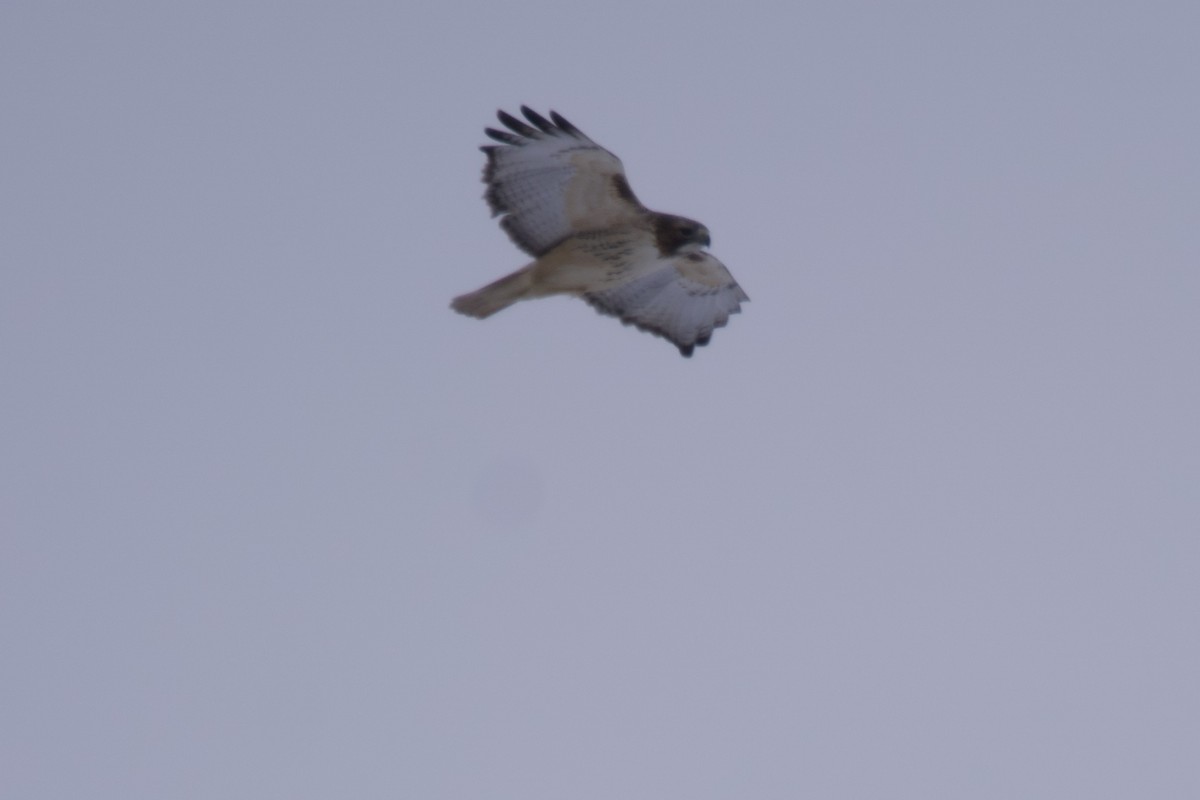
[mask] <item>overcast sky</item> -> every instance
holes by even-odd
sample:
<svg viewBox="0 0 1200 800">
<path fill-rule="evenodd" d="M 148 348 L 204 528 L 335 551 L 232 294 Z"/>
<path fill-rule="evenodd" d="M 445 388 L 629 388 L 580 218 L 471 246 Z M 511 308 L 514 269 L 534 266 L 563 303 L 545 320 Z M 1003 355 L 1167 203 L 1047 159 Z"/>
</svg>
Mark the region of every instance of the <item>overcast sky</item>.
<svg viewBox="0 0 1200 800">
<path fill-rule="evenodd" d="M 0 15 L 0 788 L 3 798 L 362 798 L 563 800 L 1184 798 L 1200 796 L 1200 118 L 1196 3 L 567 3 L 5 3 Z M 520 304 L 483 323 L 452 313 L 448 301 L 525 263 L 481 201 L 482 128 L 521 104 L 557 110 L 624 161 L 633 189 L 650 207 L 699 219 L 752 301 L 693 358 L 565 297 Z"/>
</svg>

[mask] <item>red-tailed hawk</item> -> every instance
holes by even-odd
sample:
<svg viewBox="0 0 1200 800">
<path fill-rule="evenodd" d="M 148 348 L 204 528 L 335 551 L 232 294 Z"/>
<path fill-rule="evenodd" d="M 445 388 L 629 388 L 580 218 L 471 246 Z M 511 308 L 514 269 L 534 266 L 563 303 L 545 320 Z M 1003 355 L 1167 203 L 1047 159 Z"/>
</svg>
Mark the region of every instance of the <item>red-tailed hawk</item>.
<svg viewBox="0 0 1200 800">
<path fill-rule="evenodd" d="M 521 300 L 560 294 L 579 295 L 598 310 L 672 342 L 688 358 L 696 345 L 707 345 L 715 328 L 723 326 L 748 297 L 722 263 L 703 249 L 711 243 L 707 227 L 688 218 L 651 211 L 640 203 L 629 186 L 621 161 L 554 111 L 549 120 L 524 106 L 520 109 L 530 125 L 500 110 L 497 117 L 511 132 L 487 128 L 484 133 L 501 144 L 481 147 L 487 156 L 483 179 L 488 188 L 484 197 L 515 245 L 536 258 L 531 264 L 472 293 L 453 299 L 453 310 L 483 319 Z"/>
</svg>

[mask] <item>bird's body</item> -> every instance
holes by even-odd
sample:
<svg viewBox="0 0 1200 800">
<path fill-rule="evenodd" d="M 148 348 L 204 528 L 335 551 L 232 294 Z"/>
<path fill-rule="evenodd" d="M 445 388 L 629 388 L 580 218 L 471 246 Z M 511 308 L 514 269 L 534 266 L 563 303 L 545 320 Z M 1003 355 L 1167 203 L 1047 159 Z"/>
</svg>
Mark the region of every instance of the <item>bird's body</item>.
<svg viewBox="0 0 1200 800">
<path fill-rule="evenodd" d="M 702 249 L 710 243 L 707 228 L 691 219 L 647 210 L 631 191 L 620 161 L 554 112 L 549 121 L 526 107 L 521 110 L 533 127 L 501 111 L 498 118 L 513 132 L 486 129 L 487 135 L 503 144 L 482 147 L 489 159 L 484 171 L 488 204 L 516 245 L 536 258 L 525 267 L 470 294 L 454 298 L 453 309 L 483 319 L 520 300 L 562 294 L 581 296 L 599 311 L 672 341 L 688 357 L 695 346 L 707 344 L 714 328 L 722 326 L 747 298 L 722 263 Z"/>
</svg>

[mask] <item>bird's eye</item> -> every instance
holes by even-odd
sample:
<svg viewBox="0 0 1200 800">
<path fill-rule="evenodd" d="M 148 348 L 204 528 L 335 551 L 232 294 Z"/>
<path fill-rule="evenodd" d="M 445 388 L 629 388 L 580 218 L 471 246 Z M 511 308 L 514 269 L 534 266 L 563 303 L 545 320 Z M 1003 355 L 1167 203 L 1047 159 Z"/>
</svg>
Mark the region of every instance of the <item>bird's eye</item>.
<svg viewBox="0 0 1200 800">
<path fill-rule="evenodd" d="M 695 229 L 689 226 L 683 226 L 680 230 L 681 234 L 686 237 L 692 237 L 695 233 Z"/>
</svg>

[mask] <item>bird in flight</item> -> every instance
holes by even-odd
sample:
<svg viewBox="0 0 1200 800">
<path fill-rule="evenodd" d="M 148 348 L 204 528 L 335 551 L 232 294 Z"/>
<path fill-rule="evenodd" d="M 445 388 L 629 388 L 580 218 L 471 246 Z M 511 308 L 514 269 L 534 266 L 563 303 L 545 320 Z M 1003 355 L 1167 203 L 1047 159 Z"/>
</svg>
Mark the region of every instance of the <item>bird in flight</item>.
<svg viewBox="0 0 1200 800">
<path fill-rule="evenodd" d="M 672 342 L 686 358 L 691 356 L 695 347 L 708 344 L 715 328 L 724 326 L 749 298 L 722 263 L 703 249 L 710 245 L 709 230 L 694 220 L 647 209 L 632 192 L 621 161 L 553 110 L 547 119 L 524 105 L 520 108 L 527 122 L 499 110 L 498 118 L 508 130 L 485 129 L 485 133 L 500 144 L 480 147 L 488 158 L 483 174 L 486 201 L 514 243 L 535 260 L 515 272 L 452 301 L 453 310 L 482 320 L 518 301 L 560 294 L 580 296 L 600 312 Z"/>
</svg>

